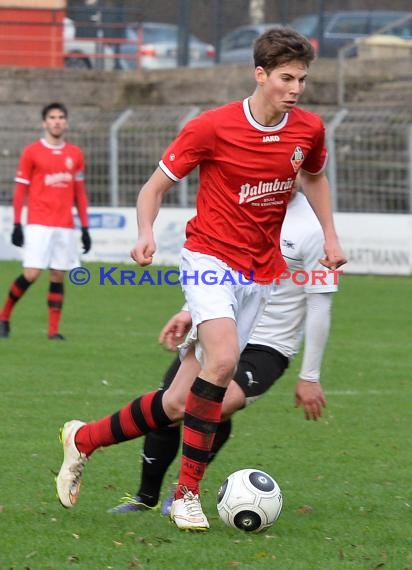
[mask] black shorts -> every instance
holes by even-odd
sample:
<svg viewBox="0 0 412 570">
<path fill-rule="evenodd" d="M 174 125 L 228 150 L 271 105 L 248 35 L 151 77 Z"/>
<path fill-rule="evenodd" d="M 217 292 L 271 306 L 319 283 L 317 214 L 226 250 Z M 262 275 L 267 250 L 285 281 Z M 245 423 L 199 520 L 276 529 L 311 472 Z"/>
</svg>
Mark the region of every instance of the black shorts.
<svg viewBox="0 0 412 570">
<path fill-rule="evenodd" d="M 234 375 L 234 380 L 244 392 L 248 404 L 268 391 L 271 387 L 283 374 L 289 363 L 288 358 L 283 355 L 279 352 L 267 346 L 254 344 L 247 344 L 241 355 L 237 370 Z M 179 357 L 176 357 L 167 371 L 164 377 L 161 388 L 166 390 L 170 385 L 180 365 Z"/>
<path fill-rule="evenodd" d="M 253 400 L 259 397 L 269 390 L 274 383 L 282 376 L 289 363 L 288 358 L 276 350 L 268 346 L 253 344 L 247 344 L 241 355 L 239 363 L 233 379 L 237 383 L 244 393 L 247 400 L 251 399 Z"/>
</svg>

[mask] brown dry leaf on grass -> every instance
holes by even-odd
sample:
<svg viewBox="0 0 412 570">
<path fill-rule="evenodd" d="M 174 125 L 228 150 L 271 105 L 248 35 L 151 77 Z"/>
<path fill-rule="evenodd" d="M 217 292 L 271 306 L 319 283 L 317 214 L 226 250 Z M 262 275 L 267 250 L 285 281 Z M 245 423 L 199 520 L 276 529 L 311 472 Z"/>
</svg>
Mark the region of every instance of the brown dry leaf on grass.
<svg viewBox="0 0 412 570">
<path fill-rule="evenodd" d="M 308 505 L 304 505 L 300 507 L 295 511 L 301 514 L 305 514 L 313 512 L 314 509 L 310 506 Z"/>
</svg>

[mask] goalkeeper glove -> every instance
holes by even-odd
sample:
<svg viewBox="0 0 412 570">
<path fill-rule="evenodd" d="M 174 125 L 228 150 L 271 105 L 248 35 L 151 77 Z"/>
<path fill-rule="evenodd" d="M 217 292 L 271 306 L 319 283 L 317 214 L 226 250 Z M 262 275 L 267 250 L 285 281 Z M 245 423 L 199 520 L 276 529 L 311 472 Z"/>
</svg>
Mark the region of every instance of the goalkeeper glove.
<svg viewBox="0 0 412 570">
<path fill-rule="evenodd" d="M 11 240 L 12 244 L 18 247 L 22 247 L 24 243 L 24 236 L 22 227 L 21 223 L 15 223 L 14 226 L 11 236 Z"/>
<path fill-rule="evenodd" d="M 86 254 L 91 248 L 92 243 L 90 235 L 87 227 L 82 227 L 81 230 L 82 232 L 81 239 L 83 246 L 83 253 Z"/>
</svg>

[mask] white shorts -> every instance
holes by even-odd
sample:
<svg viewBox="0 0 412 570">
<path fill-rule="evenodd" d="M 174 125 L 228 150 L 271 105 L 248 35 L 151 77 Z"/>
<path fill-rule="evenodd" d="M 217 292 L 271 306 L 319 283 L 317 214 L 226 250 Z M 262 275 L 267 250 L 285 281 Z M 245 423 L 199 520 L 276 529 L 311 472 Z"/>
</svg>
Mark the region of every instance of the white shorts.
<svg viewBox="0 0 412 570">
<path fill-rule="evenodd" d="M 27 268 L 44 269 L 53 269 L 67 271 L 79 266 L 80 265 L 77 249 L 76 230 L 69 228 L 52 227 L 34 224 L 25 226 L 24 233 L 23 267 Z"/>
<path fill-rule="evenodd" d="M 198 325 L 204 321 L 219 318 L 228 317 L 236 321 L 239 346 L 241 352 L 244 348 L 262 313 L 268 298 L 273 288 L 273 284 L 263 285 L 249 281 L 237 271 L 230 268 L 227 264 L 213 256 L 191 251 L 183 248 L 181 253 L 180 266 L 180 279 L 192 319 L 193 328 L 187 339 L 197 339 L 196 330 Z M 200 354 L 197 346 L 196 353 L 199 359 Z"/>
</svg>

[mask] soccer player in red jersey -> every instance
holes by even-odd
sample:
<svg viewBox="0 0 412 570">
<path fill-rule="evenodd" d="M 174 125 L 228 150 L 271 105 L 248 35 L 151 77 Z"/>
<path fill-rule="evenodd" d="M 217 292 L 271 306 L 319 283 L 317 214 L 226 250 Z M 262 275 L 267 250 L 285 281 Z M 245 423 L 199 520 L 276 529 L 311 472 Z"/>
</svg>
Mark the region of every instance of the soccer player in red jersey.
<svg viewBox="0 0 412 570">
<path fill-rule="evenodd" d="M 23 247 L 23 273 L 12 283 L 4 305 L 0 313 L 0 337 L 7 338 L 10 333 L 10 318 L 15 305 L 38 278 L 44 269 L 50 268 L 50 283 L 47 297 L 48 313 L 48 338 L 52 340 L 65 340 L 59 330 L 64 294 L 64 280 L 65 272 L 79 265 L 72 209 L 76 205 L 82 228 L 83 253 L 87 253 L 91 246 L 91 240 L 88 230 L 88 202 L 85 188 L 84 177 L 85 164 L 83 154 L 80 148 L 65 141 L 64 136 L 68 126 L 68 111 L 62 103 L 50 103 L 42 109 L 44 137 L 30 144 L 23 149 L 15 179 L 15 187 L 13 200 L 14 216 L 14 226 L 11 238 L 12 243 L 18 247 Z M 27 224 L 24 234 L 21 222 L 23 206 L 27 198 Z"/>
<path fill-rule="evenodd" d="M 199 179 L 196 216 L 188 223 L 180 264 L 181 280 L 193 326 L 191 338 L 182 357 L 182 363 L 169 390 L 147 393 L 112 415 L 88 424 L 75 420 L 65 423 L 61 433 L 65 458 L 57 478 L 58 497 L 63 506 L 71 507 L 78 498 L 82 471 L 86 462 L 95 449 L 141 436 L 154 428 L 171 424 L 184 415 L 182 462 L 170 517 L 180 529 L 205 530 L 210 526 L 199 501 L 199 486 L 204 474 L 215 433 L 221 417 L 222 401 L 243 349 L 264 307 L 276 277 L 286 267 L 279 248 L 279 236 L 288 201 L 298 172 L 306 195 L 321 224 L 325 239 L 323 265 L 334 270 L 347 262 L 334 229 L 329 187 L 324 171 L 327 153 L 324 144 L 324 127 L 320 117 L 295 107 L 304 88 L 309 66 L 314 57 L 313 48 L 303 36 L 288 28 L 268 30 L 255 41 L 254 50 L 256 89 L 249 98 L 204 113 L 188 122 L 164 153 L 158 167 L 140 191 L 137 202 L 138 240 L 131 253 L 133 259 L 141 266 L 151 265 L 156 248 L 153 227 L 164 193 L 198 165 Z M 206 277 L 211 274 L 217 276 L 217 284 L 212 286 Z"/>
</svg>

